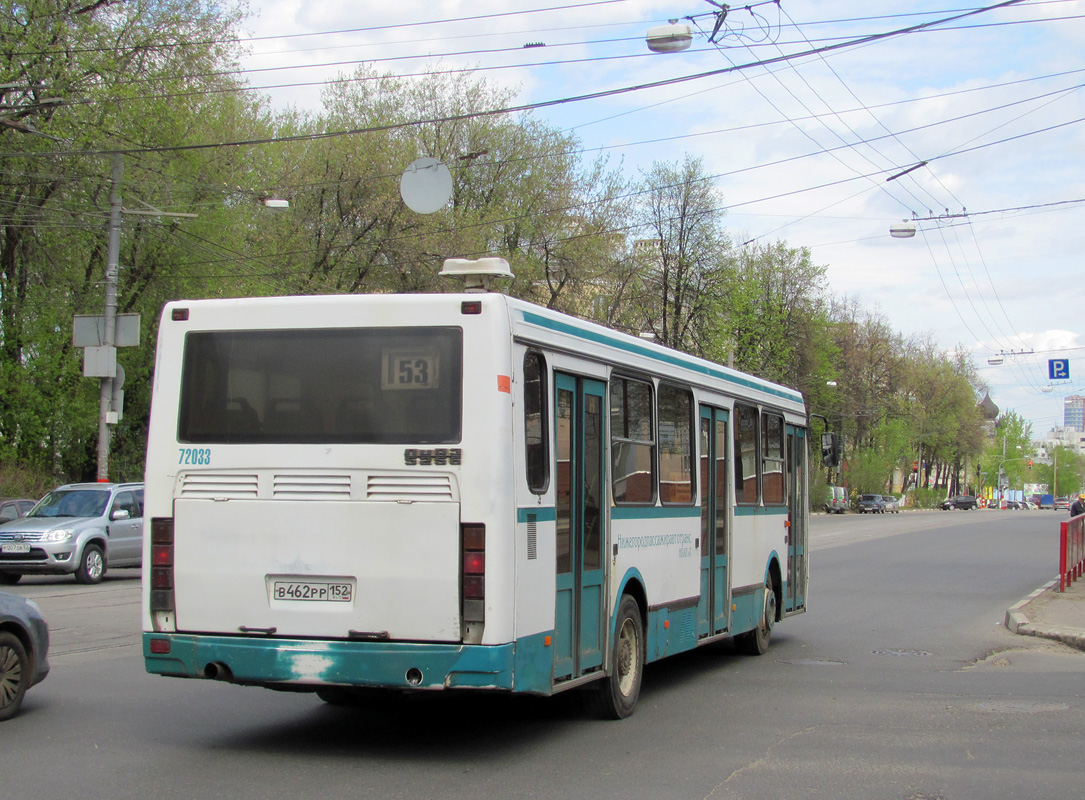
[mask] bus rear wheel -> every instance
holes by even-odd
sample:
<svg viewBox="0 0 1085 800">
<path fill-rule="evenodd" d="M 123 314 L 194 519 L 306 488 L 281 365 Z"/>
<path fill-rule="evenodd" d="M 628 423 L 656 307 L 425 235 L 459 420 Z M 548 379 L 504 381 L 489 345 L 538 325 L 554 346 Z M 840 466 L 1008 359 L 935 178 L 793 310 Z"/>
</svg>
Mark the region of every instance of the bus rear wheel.
<svg viewBox="0 0 1085 800">
<path fill-rule="evenodd" d="M 776 618 L 776 595 L 772 581 L 770 577 L 765 582 L 763 611 L 757 626 L 754 630 L 735 636 L 735 643 L 738 650 L 746 655 L 764 655 L 768 650 L 773 626 Z"/>
<path fill-rule="evenodd" d="M 638 604 L 630 595 L 624 595 L 619 605 L 612 647 L 611 669 L 609 674 L 594 687 L 596 709 L 602 717 L 613 719 L 623 719 L 634 713 L 642 682 L 646 653 L 643 622 Z"/>
</svg>

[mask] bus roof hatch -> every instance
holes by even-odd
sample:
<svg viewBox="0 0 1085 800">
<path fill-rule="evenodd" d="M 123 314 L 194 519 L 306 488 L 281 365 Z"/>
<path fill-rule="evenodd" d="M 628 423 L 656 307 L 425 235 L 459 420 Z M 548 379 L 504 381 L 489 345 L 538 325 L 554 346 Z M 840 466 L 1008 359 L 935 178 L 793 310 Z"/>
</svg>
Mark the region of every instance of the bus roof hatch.
<svg viewBox="0 0 1085 800">
<path fill-rule="evenodd" d="M 495 278 L 506 278 L 510 279 L 514 277 L 509 264 L 505 259 L 497 257 L 488 257 L 475 260 L 455 258 L 446 259 L 438 275 L 463 279 L 465 292 L 485 292 L 490 291 L 490 282 Z"/>
</svg>

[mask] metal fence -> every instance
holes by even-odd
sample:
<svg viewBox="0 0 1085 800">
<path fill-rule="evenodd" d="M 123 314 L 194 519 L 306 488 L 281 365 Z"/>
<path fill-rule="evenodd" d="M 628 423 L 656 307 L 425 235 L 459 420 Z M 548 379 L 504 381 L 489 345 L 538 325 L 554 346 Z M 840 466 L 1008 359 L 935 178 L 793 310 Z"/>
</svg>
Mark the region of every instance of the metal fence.
<svg viewBox="0 0 1085 800">
<path fill-rule="evenodd" d="M 1081 578 L 1085 570 L 1085 513 L 1071 518 L 1060 524 L 1060 563 L 1059 572 L 1060 592 L 1064 591 L 1071 585 L 1074 580 Z"/>
</svg>

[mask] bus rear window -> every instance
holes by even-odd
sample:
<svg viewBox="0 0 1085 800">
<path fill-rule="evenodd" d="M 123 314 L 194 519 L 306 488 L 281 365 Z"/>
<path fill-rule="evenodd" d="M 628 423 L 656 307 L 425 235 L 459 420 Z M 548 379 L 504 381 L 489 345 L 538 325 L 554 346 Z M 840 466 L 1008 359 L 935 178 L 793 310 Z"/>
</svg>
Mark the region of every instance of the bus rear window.
<svg viewBox="0 0 1085 800">
<path fill-rule="evenodd" d="M 460 442 L 462 394 L 462 333 L 460 329 L 431 327 L 193 332 L 186 335 L 177 441 L 189 443 L 315 443 L 447 444 Z"/>
</svg>

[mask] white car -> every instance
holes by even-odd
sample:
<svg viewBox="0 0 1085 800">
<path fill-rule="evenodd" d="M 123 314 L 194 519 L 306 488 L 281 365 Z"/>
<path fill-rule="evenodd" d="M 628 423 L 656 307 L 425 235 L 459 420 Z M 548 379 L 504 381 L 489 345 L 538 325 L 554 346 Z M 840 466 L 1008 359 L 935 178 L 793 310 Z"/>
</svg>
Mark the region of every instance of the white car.
<svg viewBox="0 0 1085 800">
<path fill-rule="evenodd" d="M 848 500 L 847 491 L 844 487 L 838 486 L 831 486 L 828 490 L 824 507 L 827 513 L 838 513 L 842 514 L 846 512 L 848 505 Z"/>
</svg>

